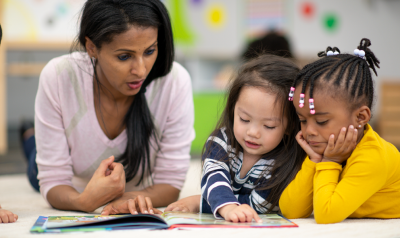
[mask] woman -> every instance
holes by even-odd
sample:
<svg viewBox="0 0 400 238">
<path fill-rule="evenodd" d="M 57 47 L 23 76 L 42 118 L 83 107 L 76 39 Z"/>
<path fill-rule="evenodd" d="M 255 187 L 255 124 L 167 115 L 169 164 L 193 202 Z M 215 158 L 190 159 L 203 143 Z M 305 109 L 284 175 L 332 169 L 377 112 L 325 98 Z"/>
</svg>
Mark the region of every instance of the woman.
<svg viewBox="0 0 400 238">
<path fill-rule="evenodd" d="M 38 91 L 35 104 L 35 131 L 37 151 L 36 158 L 40 190 L 45 199 L 55 208 L 65 210 L 92 211 L 111 201 L 103 210 L 103 214 L 130 213 L 153 213 L 153 207 L 165 206 L 177 199 L 189 165 L 190 144 L 194 137 L 193 123 L 194 117 L 190 77 L 183 67 L 173 62 L 174 51 L 171 26 L 167 11 L 159 0 L 88 0 L 83 7 L 80 29 L 77 42 L 86 52 L 77 52 L 56 58 L 50 61 L 41 73 Z"/>
</svg>

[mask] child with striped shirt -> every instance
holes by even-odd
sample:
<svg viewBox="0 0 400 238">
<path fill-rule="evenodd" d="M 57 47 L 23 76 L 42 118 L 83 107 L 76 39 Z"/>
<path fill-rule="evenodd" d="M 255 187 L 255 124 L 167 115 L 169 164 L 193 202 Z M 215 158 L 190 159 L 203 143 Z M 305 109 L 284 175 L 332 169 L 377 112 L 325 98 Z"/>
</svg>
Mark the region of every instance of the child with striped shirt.
<svg viewBox="0 0 400 238">
<path fill-rule="evenodd" d="M 170 205 L 166 210 L 175 210 L 209 213 L 213 213 L 216 218 L 223 218 L 228 221 L 242 222 L 261 221 L 257 214 L 279 212 L 278 204 L 281 193 L 296 175 L 305 157 L 305 153 L 297 143 L 294 136 L 300 129 L 300 124 L 293 105 L 289 103 L 287 99 L 288 89 L 299 70 L 291 60 L 271 55 L 263 55 L 244 64 L 230 86 L 227 97 L 226 105 L 216 129 L 206 142 L 202 158 L 203 162 L 203 171 L 201 183 L 201 196 L 188 197 Z"/>
</svg>

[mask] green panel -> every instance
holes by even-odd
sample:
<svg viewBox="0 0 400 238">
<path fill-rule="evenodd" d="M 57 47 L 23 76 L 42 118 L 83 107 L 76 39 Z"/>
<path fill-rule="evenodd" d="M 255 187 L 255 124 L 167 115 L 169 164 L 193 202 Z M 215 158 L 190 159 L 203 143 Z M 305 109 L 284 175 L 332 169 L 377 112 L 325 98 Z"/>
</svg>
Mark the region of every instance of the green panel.
<svg viewBox="0 0 400 238">
<path fill-rule="evenodd" d="M 224 108 L 224 93 L 195 93 L 193 97 L 194 101 L 195 116 L 194 129 L 195 127 L 196 136 L 195 140 L 192 142 L 191 153 L 196 154 L 200 154 L 205 143 L 207 139 L 211 133 L 215 128 L 217 122 Z"/>
</svg>

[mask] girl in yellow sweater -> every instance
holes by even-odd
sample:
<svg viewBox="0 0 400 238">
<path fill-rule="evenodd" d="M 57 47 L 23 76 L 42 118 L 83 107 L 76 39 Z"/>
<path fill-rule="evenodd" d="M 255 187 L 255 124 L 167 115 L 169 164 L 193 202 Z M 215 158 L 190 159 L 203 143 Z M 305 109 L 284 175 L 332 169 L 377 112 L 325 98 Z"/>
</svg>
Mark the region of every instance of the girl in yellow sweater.
<svg viewBox="0 0 400 238">
<path fill-rule="evenodd" d="M 296 138 L 308 155 L 296 177 L 282 193 L 279 203 L 282 214 L 289 219 L 308 217 L 314 210 L 314 216 L 317 223 L 336 223 L 348 218 L 400 218 L 400 153 L 394 146 L 381 138 L 371 127 L 368 123 L 371 117 L 371 108 L 374 97 L 374 88 L 370 68 L 376 73 L 375 67 L 379 67 L 379 61 L 369 48 L 371 44 L 370 40 L 363 38 L 353 55 L 340 53 L 339 49 L 328 47 L 326 52 L 320 52 L 319 56 L 323 58 L 304 67 L 295 80 L 288 99 L 293 101 L 301 123 L 301 129 Z"/>
</svg>

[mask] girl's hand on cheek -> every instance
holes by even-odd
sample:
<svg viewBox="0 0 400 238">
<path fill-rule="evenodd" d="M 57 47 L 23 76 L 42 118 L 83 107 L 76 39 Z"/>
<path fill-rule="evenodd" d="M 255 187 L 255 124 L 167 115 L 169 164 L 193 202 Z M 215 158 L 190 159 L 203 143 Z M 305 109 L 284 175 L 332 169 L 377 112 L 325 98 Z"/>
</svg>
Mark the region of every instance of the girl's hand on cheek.
<svg viewBox="0 0 400 238">
<path fill-rule="evenodd" d="M 341 130 L 338 136 L 336 143 L 335 143 L 333 133 L 330 137 L 328 141 L 328 145 L 325 150 L 323 157 L 322 162 L 335 162 L 341 164 L 349 158 L 355 148 L 357 144 L 357 129 L 355 129 L 353 125 L 350 125 L 346 134 L 346 129 L 344 126 Z"/>
<path fill-rule="evenodd" d="M 309 156 L 310 160 L 316 163 L 317 163 L 321 162 L 322 158 L 322 155 L 315 152 L 314 151 L 307 142 L 304 138 L 302 132 L 303 131 L 299 131 L 297 135 L 296 134 L 296 139 L 299 144 L 304 150 L 307 154 Z"/>
</svg>

